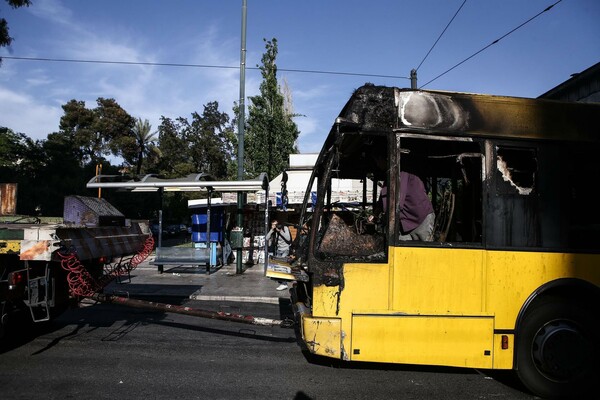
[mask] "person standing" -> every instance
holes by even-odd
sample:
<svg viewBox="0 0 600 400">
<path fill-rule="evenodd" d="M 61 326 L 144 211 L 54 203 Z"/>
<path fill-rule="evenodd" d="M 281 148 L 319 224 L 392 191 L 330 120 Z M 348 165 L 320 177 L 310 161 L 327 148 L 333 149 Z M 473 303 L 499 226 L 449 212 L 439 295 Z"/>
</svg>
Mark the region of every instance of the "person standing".
<svg viewBox="0 0 600 400">
<path fill-rule="evenodd" d="M 276 257 L 288 257 L 291 243 L 291 233 L 288 227 L 279 223 L 275 218 L 271 223 L 271 228 L 267 234 L 265 239 L 267 240 L 270 255 L 274 255 Z M 280 285 L 275 289 L 279 291 L 284 290 L 288 288 L 287 283 L 283 281 L 279 281 Z"/>
</svg>

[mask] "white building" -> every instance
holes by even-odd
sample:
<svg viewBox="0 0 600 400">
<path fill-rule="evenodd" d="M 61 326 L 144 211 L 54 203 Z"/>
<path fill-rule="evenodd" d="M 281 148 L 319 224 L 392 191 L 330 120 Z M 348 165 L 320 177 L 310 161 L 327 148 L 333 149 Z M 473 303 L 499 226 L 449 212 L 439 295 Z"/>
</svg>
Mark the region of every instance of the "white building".
<svg viewBox="0 0 600 400">
<path fill-rule="evenodd" d="M 286 184 L 288 193 L 288 208 L 295 209 L 303 203 L 308 184 L 314 167 L 318 157 L 318 153 L 307 153 L 303 154 L 289 154 L 289 168 L 286 172 L 288 179 Z M 362 180 L 353 180 L 333 179 L 332 189 L 332 202 L 352 203 L 353 202 L 362 202 L 363 184 Z M 269 200 L 274 207 L 281 208 L 281 196 L 283 173 L 269 181 Z M 237 205 L 237 194 L 233 193 L 222 193 L 222 198 L 211 198 L 211 204 L 230 205 Z M 248 193 L 247 204 L 264 204 L 264 191 L 253 193 Z M 191 200 L 187 203 L 189 208 L 205 207 L 207 203 L 207 199 L 200 199 L 198 200 Z M 316 184 L 313 184 L 311 191 L 312 195 L 308 200 L 312 202 L 316 197 Z M 372 181 L 367 180 L 367 185 L 372 185 Z"/>
</svg>

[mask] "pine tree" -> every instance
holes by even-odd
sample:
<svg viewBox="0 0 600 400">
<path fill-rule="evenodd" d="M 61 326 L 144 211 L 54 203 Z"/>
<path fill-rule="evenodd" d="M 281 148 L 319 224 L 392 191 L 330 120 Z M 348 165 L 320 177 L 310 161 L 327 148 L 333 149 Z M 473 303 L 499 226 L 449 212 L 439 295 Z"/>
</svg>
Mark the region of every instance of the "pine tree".
<svg viewBox="0 0 600 400">
<path fill-rule="evenodd" d="M 277 48 L 277 40 L 274 38 L 268 42 L 265 38 L 266 50 L 262 57 L 262 66 L 259 67 L 263 78 L 259 95 L 250 97 L 249 112 L 246 128 L 245 147 L 245 167 L 247 177 L 254 177 L 265 171 L 270 180 L 285 170 L 288 166 L 289 154 L 298 153 L 296 144 L 299 134 L 299 130 L 293 119 L 294 115 L 289 112 L 291 104 L 287 103 L 277 80 L 277 68 L 276 64 Z"/>
</svg>

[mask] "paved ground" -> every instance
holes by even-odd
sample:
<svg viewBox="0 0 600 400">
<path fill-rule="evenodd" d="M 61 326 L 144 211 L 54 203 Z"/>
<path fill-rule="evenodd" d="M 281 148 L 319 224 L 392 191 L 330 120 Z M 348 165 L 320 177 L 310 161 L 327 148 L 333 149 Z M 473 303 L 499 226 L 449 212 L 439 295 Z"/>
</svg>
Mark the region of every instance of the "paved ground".
<svg viewBox="0 0 600 400">
<path fill-rule="evenodd" d="M 165 265 L 163 273 L 159 273 L 157 266 L 150 263 L 155 259 L 153 254 L 141 264 L 132 272 L 130 281 L 125 277 L 121 279 L 122 283 L 114 282 L 107 287 L 105 292 L 126 293 L 137 296 L 172 297 L 186 297 L 193 300 L 209 300 L 279 304 L 281 298 L 289 298 L 288 290 L 276 291 L 278 282 L 264 276 L 264 264 L 248 265 L 243 265 L 242 272 L 237 274 L 235 263 L 215 268 L 207 273 L 206 268 L 187 265 Z"/>
</svg>

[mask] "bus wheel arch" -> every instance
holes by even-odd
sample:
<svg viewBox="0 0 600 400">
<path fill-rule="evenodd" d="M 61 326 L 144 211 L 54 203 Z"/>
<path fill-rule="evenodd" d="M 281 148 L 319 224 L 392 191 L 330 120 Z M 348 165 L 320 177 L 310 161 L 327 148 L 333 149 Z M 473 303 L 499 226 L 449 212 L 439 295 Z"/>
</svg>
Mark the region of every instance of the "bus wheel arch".
<svg viewBox="0 0 600 400">
<path fill-rule="evenodd" d="M 595 381 L 600 371 L 598 365 L 600 354 L 599 347 L 600 323 L 598 319 L 599 308 L 596 304 L 599 292 L 598 288 L 572 279 L 551 282 L 532 296 L 520 314 L 517 325 L 515 343 L 515 369 L 521 381 L 534 393 L 546 398 L 558 398 L 591 392 L 593 386 L 598 385 Z"/>
</svg>

